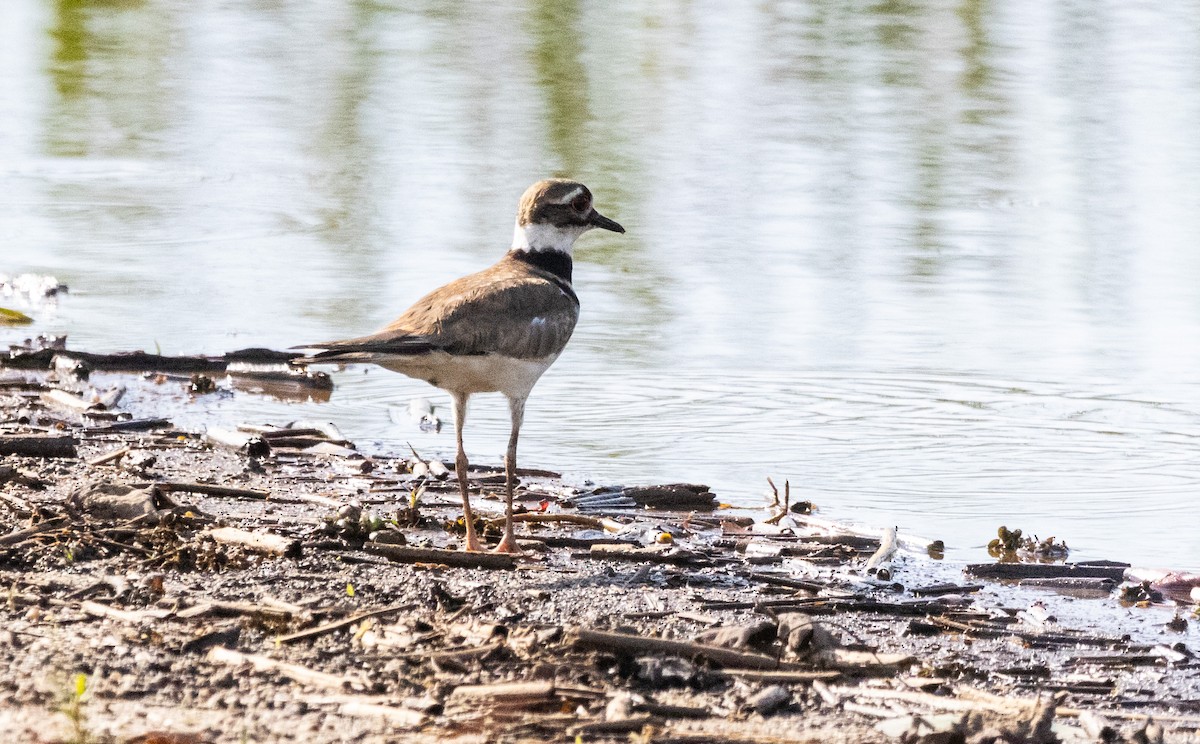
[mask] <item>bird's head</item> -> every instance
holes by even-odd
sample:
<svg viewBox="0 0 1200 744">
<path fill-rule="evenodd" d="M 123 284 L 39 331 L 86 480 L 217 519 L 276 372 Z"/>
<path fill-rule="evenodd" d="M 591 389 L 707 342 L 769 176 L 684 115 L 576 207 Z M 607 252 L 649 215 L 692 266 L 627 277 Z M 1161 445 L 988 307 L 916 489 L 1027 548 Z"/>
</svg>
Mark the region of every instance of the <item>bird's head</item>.
<svg viewBox="0 0 1200 744">
<path fill-rule="evenodd" d="M 518 210 L 512 249 L 524 251 L 557 251 L 570 255 L 575 240 L 586 231 L 598 227 L 620 233 L 625 233 L 623 226 L 595 211 L 591 191 L 579 182 L 560 179 L 549 179 L 535 183 L 527 189 L 521 198 Z"/>
</svg>

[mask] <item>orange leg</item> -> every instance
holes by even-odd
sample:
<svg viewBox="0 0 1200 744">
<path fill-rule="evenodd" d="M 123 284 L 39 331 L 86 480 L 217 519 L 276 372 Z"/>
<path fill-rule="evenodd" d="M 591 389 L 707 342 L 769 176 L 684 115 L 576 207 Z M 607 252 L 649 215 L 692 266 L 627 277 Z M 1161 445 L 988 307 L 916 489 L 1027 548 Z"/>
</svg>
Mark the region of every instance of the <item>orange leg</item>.
<svg viewBox="0 0 1200 744">
<path fill-rule="evenodd" d="M 506 472 L 506 508 L 505 515 L 504 536 L 494 551 L 498 553 L 522 554 L 513 533 L 513 504 L 516 475 L 516 452 L 520 426 L 523 421 L 525 398 L 509 398 L 512 427 L 505 460 Z"/>
<path fill-rule="evenodd" d="M 469 488 L 467 471 L 468 461 L 464 448 L 463 439 L 463 427 L 465 422 L 467 403 L 469 395 L 465 394 L 453 393 L 452 396 L 457 444 L 456 467 L 456 473 L 463 502 L 463 514 L 466 525 L 465 550 L 479 552 L 483 549 L 478 539 L 475 529 L 473 515 L 469 499 Z"/>
</svg>

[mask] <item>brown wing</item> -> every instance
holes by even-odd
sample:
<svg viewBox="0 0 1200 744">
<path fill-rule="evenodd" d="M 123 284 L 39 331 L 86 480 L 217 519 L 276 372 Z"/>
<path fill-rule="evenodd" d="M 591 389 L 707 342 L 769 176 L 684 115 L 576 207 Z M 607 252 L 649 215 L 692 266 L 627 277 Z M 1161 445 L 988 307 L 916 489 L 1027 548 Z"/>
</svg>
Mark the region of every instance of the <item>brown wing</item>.
<svg viewBox="0 0 1200 744">
<path fill-rule="evenodd" d="M 370 354 L 419 354 L 437 350 L 463 355 L 496 353 L 517 358 L 539 358 L 559 353 L 570 338 L 578 318 L 579 304 L 569 285 L 541 272 L 530 271 L 523 266 L 503 262 L 485 271 L 459 279 L 421 298 L 401 316 L 377 334 L 315 346 L 329 350 L 316 356 L 326 358 Z"/>
</svg>

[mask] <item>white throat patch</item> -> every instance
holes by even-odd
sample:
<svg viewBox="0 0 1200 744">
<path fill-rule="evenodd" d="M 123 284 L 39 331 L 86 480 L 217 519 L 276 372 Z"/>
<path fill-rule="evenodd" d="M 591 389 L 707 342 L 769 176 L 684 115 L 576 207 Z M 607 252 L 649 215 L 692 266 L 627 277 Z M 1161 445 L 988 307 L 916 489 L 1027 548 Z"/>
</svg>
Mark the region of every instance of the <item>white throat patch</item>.
<svg viewBox="0 0 1200 744">
<path fill-rule="evenodd" d="M 550 224 L 532 224 L 523 226 L 518 222 L 515 227 L 512 245 L 512 250 L 533 251 L 556 251 L 571 255 L 573 245 L 577 238 L 592 227 L 591 225 L 573 225 L 561 227 Z"/>
</svg>

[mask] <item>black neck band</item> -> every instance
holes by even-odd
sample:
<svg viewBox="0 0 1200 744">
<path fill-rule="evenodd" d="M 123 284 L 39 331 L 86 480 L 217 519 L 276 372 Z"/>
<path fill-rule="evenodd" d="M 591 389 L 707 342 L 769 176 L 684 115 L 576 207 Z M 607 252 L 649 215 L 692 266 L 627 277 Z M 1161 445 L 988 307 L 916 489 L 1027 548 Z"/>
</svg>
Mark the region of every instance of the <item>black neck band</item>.
<svg viewBox="0 0 1200 744">
<path fill-rule="evenodd" d="M 511 250 L 509 254 L 512 258 L 554 275 L 569 284 L 572 280 L 573 261 L 570 255 L 564 252 L 555 250 L 549 251 L 519 250 Z"/>
</svg>

